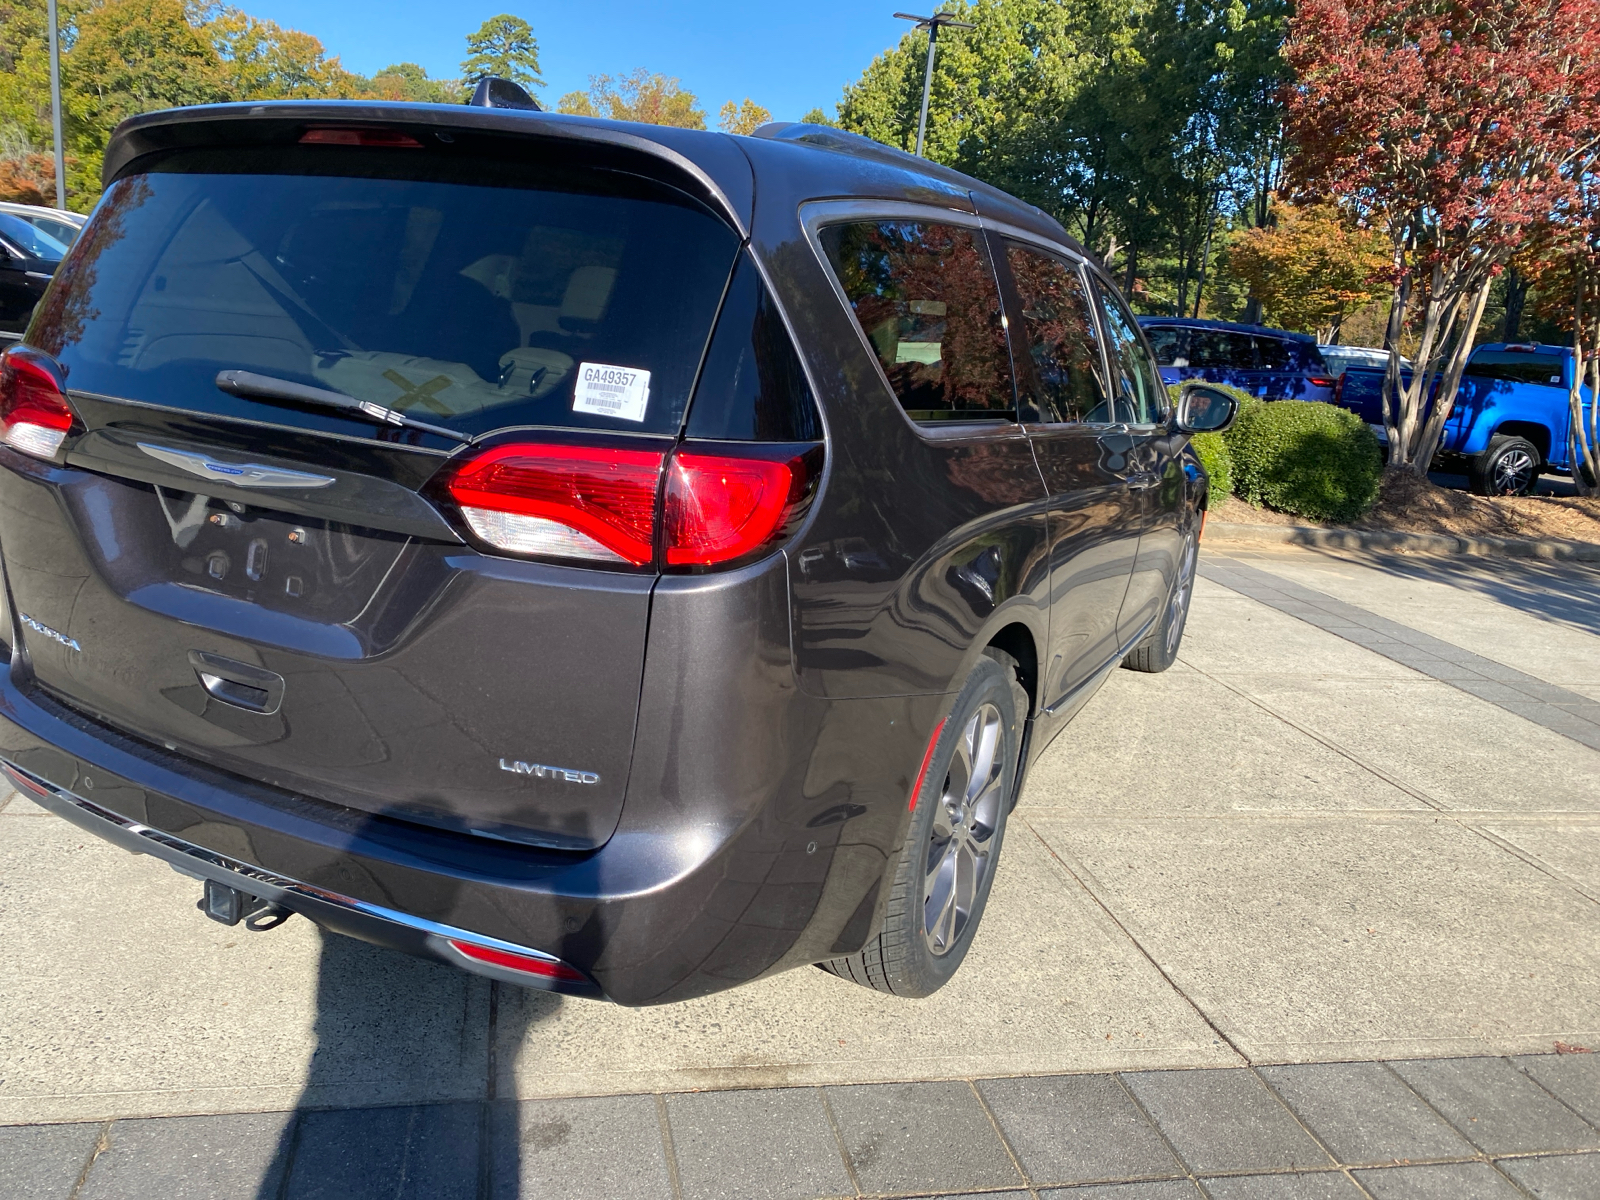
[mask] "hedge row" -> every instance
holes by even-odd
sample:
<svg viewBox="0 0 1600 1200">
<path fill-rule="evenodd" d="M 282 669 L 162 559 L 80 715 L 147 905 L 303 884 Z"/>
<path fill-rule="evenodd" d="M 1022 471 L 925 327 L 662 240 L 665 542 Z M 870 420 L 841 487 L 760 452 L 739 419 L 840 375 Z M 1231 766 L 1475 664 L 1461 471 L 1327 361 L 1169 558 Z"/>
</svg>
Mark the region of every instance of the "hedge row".
<svg viewBox="0 0 1600 1200">
<path fill-rule="evenodd" d="M 1222 435 L 1197 435 L 1192 441 L 1217 497 L 1232 492 L 1248 502 L 1319 521 L 1348 522 L 1359 518 L 1377 499 L 1382 468 L 1381 449 L 1373 432 L 1356 414 L 1327 403 L 1298 401 L 1264 402 L 1232 388 L 1226 389 L 1240 399 L 1240 411 L 1234 426 Z"/>
</svg>

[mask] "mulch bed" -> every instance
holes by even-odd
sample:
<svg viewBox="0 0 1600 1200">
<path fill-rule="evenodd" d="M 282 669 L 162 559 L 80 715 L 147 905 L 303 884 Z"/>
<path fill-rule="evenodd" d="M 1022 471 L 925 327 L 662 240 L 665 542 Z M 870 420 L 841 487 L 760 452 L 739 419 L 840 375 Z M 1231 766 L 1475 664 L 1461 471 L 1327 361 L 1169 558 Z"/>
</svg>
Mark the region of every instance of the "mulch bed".
<svg viewBox="0 0 1600 1200">
<path fill-rule="evenodd" d="M 1213 520 L 1236 524 L 1313 526 L 1362 530 L 1445 534 L 1464 537 L 1555 539 L 1600 543 L 1600 498 L 1564 496 L 1489 497 L 1443 488 L 1412 474 L 1385 474 L 1379 501 L 1361 520 L 1341 527 L 1251 505 L 1231 495 L 1209 513 Z"/>
</svg>

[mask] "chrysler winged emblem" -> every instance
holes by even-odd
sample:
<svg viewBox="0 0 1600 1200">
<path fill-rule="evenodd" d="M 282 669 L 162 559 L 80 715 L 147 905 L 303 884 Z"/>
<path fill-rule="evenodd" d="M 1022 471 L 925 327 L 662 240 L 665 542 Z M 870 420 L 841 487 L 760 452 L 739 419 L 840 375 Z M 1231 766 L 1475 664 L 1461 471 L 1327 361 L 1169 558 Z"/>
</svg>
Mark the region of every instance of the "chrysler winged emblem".
<svg viewBox="0 0 1600 1200">
<path fill-rule="evenodd" d="M 334 483 L 336 478 L 259 464 L 226 462 L 204 454 L 184 451 L 143 443 L 137 443 L 139 449 L 148 455 L 204 479 L 249 488 L 319 488 Z"/>
</svg>

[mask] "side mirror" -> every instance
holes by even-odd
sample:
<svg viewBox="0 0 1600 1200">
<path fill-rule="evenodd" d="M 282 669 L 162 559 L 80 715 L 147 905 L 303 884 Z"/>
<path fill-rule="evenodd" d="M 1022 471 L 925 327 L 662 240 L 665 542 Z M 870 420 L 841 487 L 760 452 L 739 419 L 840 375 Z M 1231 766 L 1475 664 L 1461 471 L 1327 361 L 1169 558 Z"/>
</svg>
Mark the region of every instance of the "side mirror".
<svg viewBox="0 0 1600 1200">
<path fill-rule="evenodd" d="M 1234 396 L 1216 387 L 1201 383 L 1189 383 L 1183 387 L 1173 420 L 1173 432 L 1188 433 L 1220 432 L 1230 427 L 1238 413 L 1238 401 Z"/>
</svg>

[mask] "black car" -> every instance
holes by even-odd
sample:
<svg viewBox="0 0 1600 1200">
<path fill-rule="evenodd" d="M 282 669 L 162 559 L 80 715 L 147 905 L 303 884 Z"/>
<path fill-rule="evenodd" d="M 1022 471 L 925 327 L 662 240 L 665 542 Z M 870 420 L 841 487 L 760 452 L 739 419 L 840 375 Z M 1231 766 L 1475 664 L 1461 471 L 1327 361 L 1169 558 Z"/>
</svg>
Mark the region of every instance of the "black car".
<svg viewBox="0 0 1600 1200">
<path fill-rule="evenodd" d="M 48 232 L 13 212 L 0 211 L 0 341 L 16 340 L 26 327 L 55 270 L 67 251 L 67 246 Z"/>
<path fill-rule="evenodd" d="M 105 196 L 2 372 L 0 538 L 6 575 L 0 758 L 24 794 L 89 831 L 203 878 L 207 914 L 261 929 L 297 911 L 327 928 L 522 984 L 638 1005 L 697 996 L 804 963 L 906 996 L 931 993 L 957 968 L 978 925 L 1022 772 L 1118 663 L 1158 671 L 1172 662 L 1186 617 L 1206 483 L 1186 435 L 1231 420 L 1232 400 L 1198 387 L 1171 414 L 1148 346 L 1118 292 L 1051 219 L 974 180 L 849 135 L 805 125 L 768 126 L 754 139 L 487 107 L 288 102 L 176 110 L 128 120 L 108 144 Z"/>
</svg>

